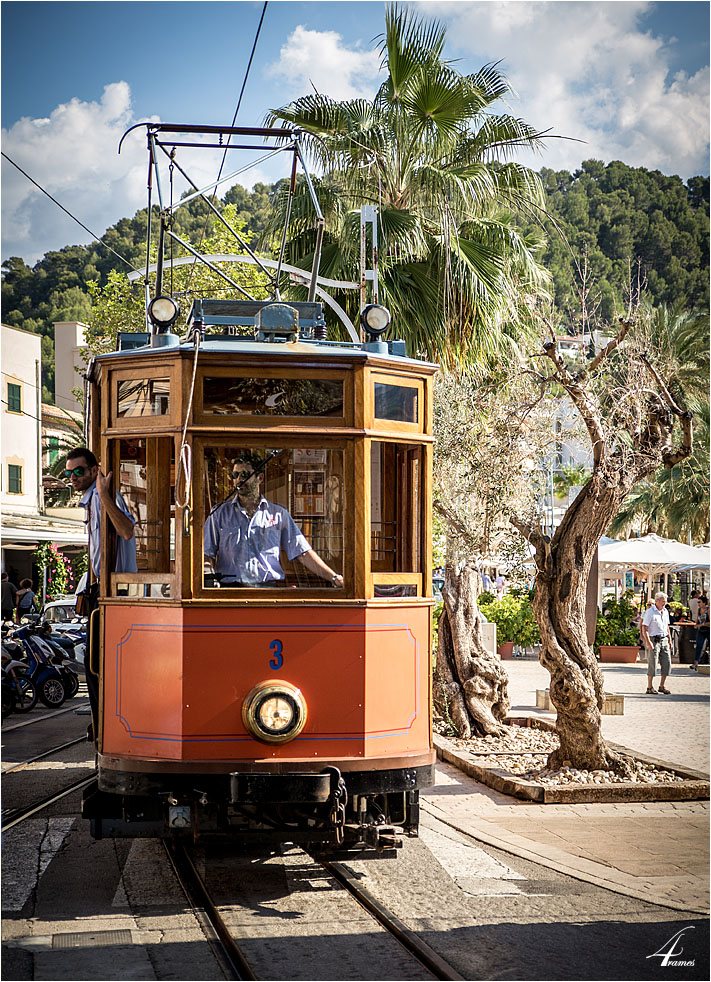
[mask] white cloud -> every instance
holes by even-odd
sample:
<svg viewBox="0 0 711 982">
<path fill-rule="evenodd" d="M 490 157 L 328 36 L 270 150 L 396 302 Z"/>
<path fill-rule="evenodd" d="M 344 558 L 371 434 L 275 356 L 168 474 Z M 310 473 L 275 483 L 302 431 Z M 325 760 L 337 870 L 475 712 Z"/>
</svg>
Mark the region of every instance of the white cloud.
<svg viewBox="0 0 711 982">
<path fill-rule="evenodd" d="M 552 139 L 543 155 L 526 160 L 534 166 L 573 169 L 584 159 L 621 160 L 628 164 L 678 174 L 684 178 L 708 171 L 709 107 L 709 73 L 706 67 L 690 77 L 683 73 L 669 76 L 669 39 L 654 36 L 641 27 L 641 18 L 651 4 L 632 0 L 628 2 L 423 2 L 418 9 L 447 21 L 449 44 L 458 54 L 475 57 L 479 62 L 500 61 L 518 96 L 509 102 L 512 111 L 540 129 L 586 142 L 582 144 Z"/>
<path fill-rule="evenodd" d="M 298 25 L 281 48 L 279 60 L 269 67 L 270 76 L 286 79 L 291 89 L 291 97 L 297 97 L 312 91 L 312 85 L 318 92 L 335 99 L 372 98 L 377 88 L 381 57 L 376 51 L 344 46 L 342 36 L 334 31 L 314 31 Z"/>
<path fill-rule="evenodd" d="M 140 120 L 133 117 L 130 88 L 124 81 L 106 85 L 100 102 L 86 102 L 76 99 L 58 106 L 47 119 L 22 118 L 2 134 L 3 151 L 69 211 L 98 236 L 123 217 L 130 217 L 147 203 L 146 183 L 148 160 L 144 132 L 141 128 L 127 137 L 118 156 L 118 145 L 124 131 Z M 48 251 L 61 248 L 69 243 L 87 244 L 93 238 L 53 203 L 3 157 L 2 164 L 2 259 L 17 255 L 32 265 Z M 177 159 L 199 187 L 207 186 L 217 175 L 222 155 L 221 151 L 183 150 Z M 235 180 L 247 187 L 260 180 L 275 180 L 266 170 L 250 170 Z M 223 173 L 231 173 L 248 160 L 227 159 Z M 169 194 L 167 168 L 162 167 L 162 188 L 166 201 Z M 178 175 L 174 193 L 176 199 L 188 185 Z M 232 181 L 220 187 L 218 194 L 223 195 Z M 155 187 L 153 201 L 158 203 Z"/>
</svg>

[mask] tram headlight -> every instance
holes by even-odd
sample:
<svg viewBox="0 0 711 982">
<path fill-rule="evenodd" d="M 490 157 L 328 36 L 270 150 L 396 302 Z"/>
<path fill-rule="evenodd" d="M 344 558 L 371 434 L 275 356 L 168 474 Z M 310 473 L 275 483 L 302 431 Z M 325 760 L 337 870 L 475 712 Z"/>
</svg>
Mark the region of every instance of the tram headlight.
<svg viewBox="0 0 711 982">
<path fill-rule="evenodd" d="M 151 301 L 148 307 L 148 316 L 154 326 L 160 331 L 167 331 L 177 318 L 180 312 L 179 304 L 172 298 L 168 296 L 158 296 Z"/>
<path fill-rule="evenodd" d="M 284 743 L 295 738 L 301 731 L 306 723 L 307 715 L 306 703 L 300 689 L 287 682 L 270 681 L 260 683 L 251 690 L 244 701 L 242 708 L 242 718 L 246 729 L 259 740 L 270 743 Z"/>
<path fill-rule="evenodd" d="M 370 340 L 374 340 L 384 333 L 390 324 L 391 320 L 391 316 L 389 310 L 383 306 L 376 304 L 371 304 L 362 309 L 360 316 L 361 325 Z"/>
</svg>

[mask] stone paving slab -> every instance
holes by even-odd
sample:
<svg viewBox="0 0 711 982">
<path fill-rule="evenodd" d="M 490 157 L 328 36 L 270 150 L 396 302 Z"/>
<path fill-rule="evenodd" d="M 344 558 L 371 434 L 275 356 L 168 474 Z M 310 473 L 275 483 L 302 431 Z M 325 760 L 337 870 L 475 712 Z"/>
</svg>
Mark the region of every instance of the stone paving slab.
<svg viewBox="0 0 711 982">
<path fill-rule="evenodd" d="M 478 783 L 451 764 L 437 762 L 437 784 L 422 796 L 423 808 L 444 823 L 484 843 L 568 875 L 624 895 L 677 910 L 707 914 L 709 907 L 708 853 L 710 805 L 708 801 L 548 805 L 519 801 Z"/>
</svg>

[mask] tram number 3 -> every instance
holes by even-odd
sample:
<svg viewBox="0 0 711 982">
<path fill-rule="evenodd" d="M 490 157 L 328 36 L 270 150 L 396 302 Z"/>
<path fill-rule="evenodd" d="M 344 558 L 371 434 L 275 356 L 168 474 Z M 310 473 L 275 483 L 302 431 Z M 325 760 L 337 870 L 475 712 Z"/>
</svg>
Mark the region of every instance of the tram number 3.
<svg viewBox="0 0 711 982">
<path fill-rule="evenodd" d="M 282 667 L 284 659 L 282 654 L 283 646 L 282 642 L 276 638 L 269 645 L 270 650 L 274 652 L 274 656 L 269 661 L 269 665 L 273 670 L 277 670 Z"/>
</svg>

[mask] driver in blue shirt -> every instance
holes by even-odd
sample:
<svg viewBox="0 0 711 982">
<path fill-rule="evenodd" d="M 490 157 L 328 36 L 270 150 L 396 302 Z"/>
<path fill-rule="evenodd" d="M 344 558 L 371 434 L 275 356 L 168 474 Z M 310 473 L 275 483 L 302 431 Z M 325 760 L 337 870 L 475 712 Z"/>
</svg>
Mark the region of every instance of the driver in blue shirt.
<svg viewBox="0 0 711 982">
<path fill-rule="evenodd" d="M 266 499 L 261 493 L 262 463 L 257 456 L 245 453 L 232 461 L 232 478 L 235 488 L 234 493 L 208 516 L 204 528 L 204 553 L 221 586 L 242 586 L 246 587 L 277 586 L 284 583 L 285 576 L 279 560 L 282 548 L 289 561 L 297 559 L 310 571 L 338 589 L 343 587 L 343 577 L 331 569 L 315 552 L 286 509 Z"/>
</svg>

